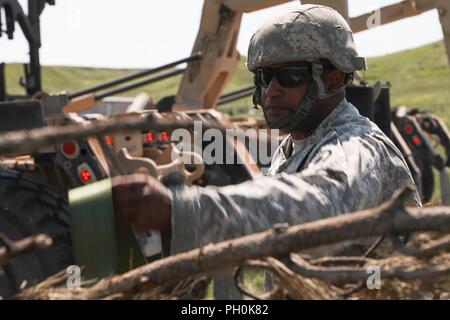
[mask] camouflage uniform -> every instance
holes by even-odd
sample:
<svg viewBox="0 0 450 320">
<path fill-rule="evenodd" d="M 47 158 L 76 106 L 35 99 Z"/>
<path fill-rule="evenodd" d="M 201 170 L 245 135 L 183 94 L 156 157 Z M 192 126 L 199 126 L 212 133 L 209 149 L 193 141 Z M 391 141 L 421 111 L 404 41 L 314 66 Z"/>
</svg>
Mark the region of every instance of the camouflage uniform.
<svg viewBox="0 0 450 320">
<path fill-rule="evenodd" d="M 355 107 L 344 99 L 335 109 L 302 144 L 303 148 L 292 155 L 292 140 L 290 136 L 284 140 L 274 155 L 268 176 L 259 178 L 237 185 L 222 187 L 185 187 L 172 190 L 172 228 L 171 251 L 177 253 L 221 241 L 263 231 L 278 223 L 299 224 L 378 206 L 392 195 L 395 190 L 415 184 L 400 152 L 375 124 L 360 115 Z M 250 43 L 247 66 L 254 74 L 258 69 L 305 61 L 310 63 L 312 80 L 309 84 L 306 97 L 298 108 L 287 117 L 268 126 L 290 132 L 301 125 L 311 111 L 315 98 L 324 99 L 344 93 L 345 85 L 335 90 L 327 90 L 322 80 L 323 70 L 322 59 L 326 59 L 339 70 L 349 74 L 366 68 L 365 59 L 358 55 L 353 39 L 353 35 L 345 19 L 333 9 L 318 5 L 301 5 L 299 9 L 276 16 L 256 31 Z M 346 246 L 328 246 L 325 251 L 318 249 L 323 254 L 332 254 Z M 254 97 L 255 105 L 261 104 L 261 88 L 258 84 Z M 231 286 L 223 285 L 220 290 L 227 291 Z M 421 205 L 416 193 L 415 203 Z"/>
<path fill-rule="evenodd" d="M 378 206 L 392 195 L 395 190 L 414 184 L 411 174 L 400 152 L 375 124 L 359 114 L 356 108 L 344 99 L 334 111 L 329 115 L 306 141 L 304 149 L 292 155 L 289 154 L 292 147 L 291 137 L 287 137 L 276 151 L 267 177 L 262 177 L 237 185 L 222 187 L 189 187 L 173 190 L 172 209 L 172 252 L 177 253 L 213 243 L 265 230 L 277 223 L 299 224 Z M 421 204 L 417 193 L 415 203 Z"/>
</svg>

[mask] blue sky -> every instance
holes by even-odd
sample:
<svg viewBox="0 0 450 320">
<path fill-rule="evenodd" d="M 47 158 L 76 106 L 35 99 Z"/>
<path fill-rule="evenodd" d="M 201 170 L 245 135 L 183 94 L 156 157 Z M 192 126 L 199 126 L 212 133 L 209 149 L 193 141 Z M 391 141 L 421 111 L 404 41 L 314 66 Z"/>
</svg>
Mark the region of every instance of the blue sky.
<svg viewBox="0 0 450 320">
<path fill-rule="evenodd" d="M 199 24 L 203 0 L 56 0 L 56 6 L 48 6 L 41 17 L 42 37 L 41 62 L 45 65 L 60 65 L 126 68 L 149 68 L 188 56 L 192 50 Z M 355 38 L 361 55 L 369 57 L 378 56 L 424 45 L 443 38 L 437 12 L 434 10 L 418 16 L 356 34 Z M 237 49 L 245 56 L 251 35 L 264 19 L 279 10 L 297 5 L 299 1 L 293 1 L 287 4 L 244 15 Z M 9 41 L 4 37 L 0 38 L 0 62 L 27 62 L 27 44 L 21 32 L 17 32 L 14 41 Z M 350 15 L 354 16 L 369 12 L 381 6 L 399 2 L 399 0 L 349 0 Z M 20 2 L 26 5 L 26 0 Z"/>
</svg>

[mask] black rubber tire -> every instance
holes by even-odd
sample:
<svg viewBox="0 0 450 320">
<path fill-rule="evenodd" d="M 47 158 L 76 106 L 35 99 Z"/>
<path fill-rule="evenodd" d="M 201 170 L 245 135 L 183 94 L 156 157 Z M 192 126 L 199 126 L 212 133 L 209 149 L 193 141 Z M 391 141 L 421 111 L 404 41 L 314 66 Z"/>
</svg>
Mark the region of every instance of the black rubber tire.
<svg viewBox="0 0 450 320">
<path fill-rule="evenodd" d="M 21 290 L 35 284 L 64 269 L 74 263 L 70 234 L 70 223 L 67 200 L 54 188 L 41 182 L 32 176 L 11 170 L 0 169 L 0 232 L 4 233 L 10 240 L 18 240 L 28 236 L 43 233 L 49 235 L 54 242 L 49 249 L 35 251 L 15 258 L 2 270 L 0 268 L 0 294 L 4 299 L 8 299 Z"/>
</svg>

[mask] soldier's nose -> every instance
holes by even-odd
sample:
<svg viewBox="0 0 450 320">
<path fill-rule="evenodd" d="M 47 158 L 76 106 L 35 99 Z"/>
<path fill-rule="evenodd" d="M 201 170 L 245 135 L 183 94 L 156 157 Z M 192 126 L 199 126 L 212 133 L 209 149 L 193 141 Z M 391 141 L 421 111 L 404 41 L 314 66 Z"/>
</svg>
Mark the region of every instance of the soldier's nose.
<svg viewBox="0 0 450 320">
<path fill-rule="evenodd" d="M 267 89 L 266 88 L 264 94 L 268 97 L 281 96 L 283 92 L 281 85 L 280 85 L 276 79 L 276 77 L 273 77 Z"/>
</svg>

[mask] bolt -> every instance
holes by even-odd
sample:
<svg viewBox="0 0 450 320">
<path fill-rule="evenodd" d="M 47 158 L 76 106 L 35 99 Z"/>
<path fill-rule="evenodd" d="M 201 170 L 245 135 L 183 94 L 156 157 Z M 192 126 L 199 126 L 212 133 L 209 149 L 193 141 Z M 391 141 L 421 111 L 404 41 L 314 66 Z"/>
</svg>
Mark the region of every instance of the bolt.
<svg viewBox="0 0 450 320">
<path fill-rule="evenodd" d="M 64 161 L 63 165 L 65 169 L 70 170 L 72 166 L 70 162 L 71 161 Z"/>
</svg>

